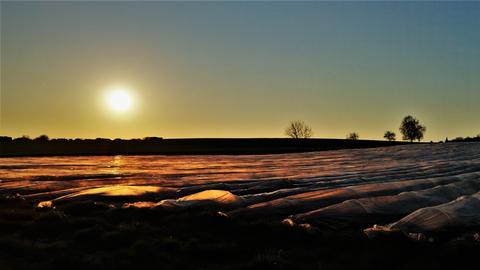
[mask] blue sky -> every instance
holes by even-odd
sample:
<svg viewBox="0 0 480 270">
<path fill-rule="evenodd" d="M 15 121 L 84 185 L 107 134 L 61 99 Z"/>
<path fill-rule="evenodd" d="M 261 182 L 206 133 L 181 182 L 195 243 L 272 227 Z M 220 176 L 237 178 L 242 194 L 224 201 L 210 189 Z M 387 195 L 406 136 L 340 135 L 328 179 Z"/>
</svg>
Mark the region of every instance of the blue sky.
<svg viewBox="0 0 480 270">
<path fill-rule="evenodd" d="M 48 134 L 54 137 L 138 137 L 157 135 L 167 137 L 281 137 L 289 120 L 302 119 L 312 126 L 316 137 L 342 137 L 355 130 L 361 138 L 380 139 L 386 129 L 396 131 L 403 116 L 412 114 L 427 126 L 426 140 L 438 140 L 450 137 L 480 134 L 480 75 L 480 3 L 470 2 L 151 2 L 88 2 L 64 3 L 1 2 L 1 21 L 1 133 L 14 136 Z M 127 85 L 134 98 L 134 106 L 128 114 L 116 115 L 107 109 L 102 99 L 105 89 L 114 84 Z"/>
</svg>

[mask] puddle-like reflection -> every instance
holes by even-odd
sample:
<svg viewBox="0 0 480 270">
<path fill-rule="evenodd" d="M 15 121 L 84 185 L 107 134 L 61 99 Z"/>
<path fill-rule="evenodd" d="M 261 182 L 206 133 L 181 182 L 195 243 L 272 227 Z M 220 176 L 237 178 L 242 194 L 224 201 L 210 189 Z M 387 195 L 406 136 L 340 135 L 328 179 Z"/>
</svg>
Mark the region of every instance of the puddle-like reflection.
<svg viewBox="0 0 480 270">
<path fill-rule="evenodd" d="M 118 155 L 117 156 L 113 156 L 112 160 L 109 167 L 110 169 L 110 173 L 113 174 L 117 175 L 120 174 L 121 170 L 122 170 L 122 166 L 124 163 L 122 156 Z"/>
</svg>

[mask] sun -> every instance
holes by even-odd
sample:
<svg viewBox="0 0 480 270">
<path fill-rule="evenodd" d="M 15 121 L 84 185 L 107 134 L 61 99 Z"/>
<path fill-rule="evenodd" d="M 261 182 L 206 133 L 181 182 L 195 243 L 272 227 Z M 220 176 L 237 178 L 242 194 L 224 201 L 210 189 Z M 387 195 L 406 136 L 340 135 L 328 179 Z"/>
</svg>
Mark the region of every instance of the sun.
<svg viewBox="0 0 480 270">
<path fill-rule="evenodd" d="M 108 105 L 110 109 L 116 112 L 124 112 L 128 111 L 131 107 L 132 103 L 132 98 L 130 94 L 129 93 L 128 89 L 124 88 L 114 88 L 108 92 L 106 98 L 107 105 Z"/>
</svg>

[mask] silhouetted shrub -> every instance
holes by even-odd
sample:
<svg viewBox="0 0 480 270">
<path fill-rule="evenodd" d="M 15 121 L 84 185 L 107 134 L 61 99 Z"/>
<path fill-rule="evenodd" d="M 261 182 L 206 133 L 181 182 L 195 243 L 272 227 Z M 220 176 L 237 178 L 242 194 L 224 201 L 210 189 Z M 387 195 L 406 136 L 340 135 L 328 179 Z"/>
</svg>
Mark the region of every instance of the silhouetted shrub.
<svg viewBox="0 0 480 270">
<path fill-rule="evenodd" d="M 359 138 L 359 134 L 357 132 L 353 132 L 346 135 L 348 136 L 346 138 L 349 140 L 358 140 Z"/>
<path fill-rule="evenodd" d="M 146 137 L 142 140 L 147 141 L 159 141 L 164 139 L 161 137 Z"/>
<path fill-rule="evenodd" d="M 384 138 L 388 140 L 389 141 L 395 141 L 396 139 L 396 134 L 394 132 L 390 131 L 386 131 L 384 134 Z"/>
<path fill-rule="evenodd" d="M 26 135 L 21 136 L 23 137 L 15 138 L 14 141 L 19 142 L 27 142 L 31 141 L 30 137 Z"/>
<path fill-rule="evenodd" d="M 43 141 L 41 142 L 49 141 L 49 137 L 46 135 L 41 135 L 37 137 L 33 140 L 36 141 Z"/>
</svg>

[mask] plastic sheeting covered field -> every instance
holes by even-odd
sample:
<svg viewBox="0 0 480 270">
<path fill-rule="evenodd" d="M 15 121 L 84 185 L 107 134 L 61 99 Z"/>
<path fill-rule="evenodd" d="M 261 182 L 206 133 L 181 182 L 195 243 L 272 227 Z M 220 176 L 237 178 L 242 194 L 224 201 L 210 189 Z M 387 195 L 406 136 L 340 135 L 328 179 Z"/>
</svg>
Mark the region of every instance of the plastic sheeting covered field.
<svg viewBox="0 0 480 270">
<path fill-rule="evenodd" d="M 59 204 L 82 200 L 105 202 L 116 208 L 147 208 L 172 211 L 201 208 L 221 211 L 232 218 L 246 218 L 269 217 L 290 224 L 303 224 L 339 228 L 353 224 L 365 227 L 368 235 L 380 232 L 400 231 L 410 233 L 452 230 L 460 231 L 479 228 L 480 224 L 480 143 L 449 143 L 396 146 L 380 148 L 332 151 L 291 154 L 244 156 L 121 156 L 0 158 L 0 193 L 5 194 L 18 194 L 41 207 L 54 207 Z"/>
</svg>

